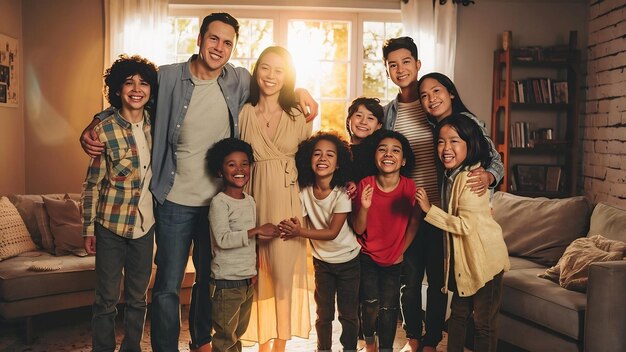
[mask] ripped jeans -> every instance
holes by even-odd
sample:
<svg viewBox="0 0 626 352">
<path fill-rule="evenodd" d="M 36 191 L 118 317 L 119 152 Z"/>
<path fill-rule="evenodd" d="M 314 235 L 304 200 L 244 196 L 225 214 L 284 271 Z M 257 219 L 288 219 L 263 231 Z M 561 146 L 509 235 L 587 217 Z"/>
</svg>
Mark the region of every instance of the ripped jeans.
<svg viewBox="0 0 626 352">
<path fill-rule="evenodd" d="M 374 335 L 378 335 L 378 341 L 379 351 L 392 351 L 393 344 L 395 337 L 398 318 L 400 287 L 400 277 L 402 269 L 402 263 L 386 267 L 380 266 L 367 255 L 362 253 L 360 255 L 361 266 L 360 299 L 361 314 L 360 319 L 365 341 L 370 344 L 375 341 Z"/>
</svg>

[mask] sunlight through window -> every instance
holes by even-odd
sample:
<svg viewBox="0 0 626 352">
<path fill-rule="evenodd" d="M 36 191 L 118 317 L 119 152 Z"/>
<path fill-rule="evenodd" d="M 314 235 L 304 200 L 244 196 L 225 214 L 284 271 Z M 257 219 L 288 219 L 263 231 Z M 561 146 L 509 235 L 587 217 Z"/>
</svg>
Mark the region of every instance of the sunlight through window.
<svg viewBox="0 0 626 352">
<path fill-rule="evenodd" d="M 378 97 L 383 104 L 395 98 L 398 90 L 387 77 L 382 58 L 382 45 L 386 39 L 403 35 L 399 12 L 396 17 L 387 14 L 378 20 L 376 15 L 369 14 L 362 18 L 356 13 L 345 16 L 332 16 L 332 12 L 319 11 L 313 20 L 310 15 L 305 19 L 301 18 L 301 13 L 281 10 L 271 11 L 257 10 L 239 13 L 238 10 L 220 9 L 230 13 L 238 19 L 240 24 L 240 36 L 230 61 L 233 65 L 245 67 L 251 71 L 261 52 L 270 45 L 280 45 L 288 48 L 293 57 L 297 72 L 297 87 L 307 88 L 320 105 L 320 117 L 315 120 L 314 129 L 334 130 L 345 135 L 345 120 L 348 106 L 353 99 L 359 96 Z M 185 61 L 198 50 L 196 42 L 201 20 L 209 11 L 196 9 L 185 11 L 174 11 L 169 21 L 171 34 L 168 45 L 170 63 Z M 359 38 L 357 43 L 351 38 Z M 362 48 L 362 52 L 358 52 L 356 48 Z"/>
</svg>

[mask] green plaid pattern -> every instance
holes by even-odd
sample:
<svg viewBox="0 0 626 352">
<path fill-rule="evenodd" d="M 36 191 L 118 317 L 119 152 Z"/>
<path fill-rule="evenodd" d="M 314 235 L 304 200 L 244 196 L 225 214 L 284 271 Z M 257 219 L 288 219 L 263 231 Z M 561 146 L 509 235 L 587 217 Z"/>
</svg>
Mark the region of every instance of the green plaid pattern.
<svg viewBox="0 0 626 352">
<path fill-rule="evenodd" d="M 83 218 L 83 236 L 94 236 L 95 222 L 97 222 L 118 235 L 128 238 L 132 238 L 135 224 L 138 214 L 138 204 L 141 192 L 142 184 L 137 148 L 130 123 L 122 118 L 118 110 L 112 115 L 106 118 L 94 127 L 100 141 L 105 144 L 105 151 L 99 156 L 90 160 L 86 178 L 83 184 L 82 200 Z M 149 147 L 152 149 L 151 126 L 148 114 L 144 110 L 144 123 L 143 130 Z"/>
</svg>

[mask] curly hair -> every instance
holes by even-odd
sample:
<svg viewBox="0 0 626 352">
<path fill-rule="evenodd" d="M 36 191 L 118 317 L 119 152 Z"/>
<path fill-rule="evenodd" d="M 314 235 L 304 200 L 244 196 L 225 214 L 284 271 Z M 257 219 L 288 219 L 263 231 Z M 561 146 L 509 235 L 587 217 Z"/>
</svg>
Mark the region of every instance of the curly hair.
<svg viewBox="0 0 626 352">
<path fill-rule="evenodd" d="M 221 177 L 223 163 L 228 155 L 234 152 L 242 152 L 246 154 L 250 164 L 254 164 L 254 157 L 252 148 L 250 144 L 237 138 L 230 137 L 221 140 L 217 142 L 211 147 L 207 153 L 207 167 L 210 174 L 217 178 Z"/>
<path fill-rule="evenodd" d="M 438 140 L 441 129 L 445 126 L 451 126 L 458 134 L 461 139 L 466 142 L 467 148 L 467 152 L 466 159 L 462 162 L 462 166 L 471 166 L 478 163 L 484 168 L 488 168 L 491 164 L 491 147 L 487 139 L 484 135 L 480 126 L 471 118 L 464 114 L 454 114 L 443 119 L 435 128 L 435 135 Z M 437 158 L 440 163 L 442 161 Z"/>
<path fill-rule="evenodd" d="M 415 157 L 409 142 L 405 136 L 401 133 L 396 131 L 388 130 L 380 130 L 375 134 L 371 136 L 376 138 L 372 141 L 373 145 L 371 158 L 374 159 L 376 151 L 379 145 L 383 139 L 390 138 L 398 140 L 401 144 L 404 158 L 406 162 L 400 169 L 400 174 L 406 177 L 410 177 L 415 165 Z"/>
<path fill-rule="evenodd" d="M 311 160 L 316 146 L 318 142 L 323 140 L 328 141 L 334 144 L 337 151 L 337 162 L 336 169 L 331 180 L 330 185 L 332 187 L 345 185 L 351 178 L 351 174 L 352 164 L 350 151 L 348 143 L 335 131 L 319 131 L 308 139 L 300 143 L 295 156 L 298 173 L 298 181 L 301 188 L 312 186 L 315 182 L 315 175 L 311 166 Z"/>
<path fill-rule="evenodd" d="M 104 74 L 104 95 L 112 106 L 118 109 L 122 109 L 122 99 L 117 93 L 121 90 L 123 85 L 127 78 L 138 75 L 151 86 L 150 97 L 146 106 L 147 110 L 152 111 L 156 106 L 156 98 L 158 90 L 158 78 L 157 73 L 158 69 L 156 65 L 147 59 L 137 55 L 129 56 L 125 54 L 121 54 L 111 67 L 106 70 Z"/>
</svg>

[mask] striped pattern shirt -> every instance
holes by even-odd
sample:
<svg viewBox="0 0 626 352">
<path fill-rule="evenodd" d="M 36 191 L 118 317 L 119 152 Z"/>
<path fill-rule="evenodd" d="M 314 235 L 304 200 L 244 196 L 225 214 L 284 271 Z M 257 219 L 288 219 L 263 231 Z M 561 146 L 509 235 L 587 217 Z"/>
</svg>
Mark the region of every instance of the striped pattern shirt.
<svg viewBox="0 0 626 352">
<path fill-rule="evenodd" d="M 429 123 L 419 100 L 411 103 L 404 103 L 398 102 L 398 110 L 394 130 L 401 133 L 408 139 L 415 157 L 415 167 L 412 172 L 411 177 L 417 186 L 425 188 L 431 203 L 440 206 L 440 197 L 438 185 L 438 173 L 435 161 L 435 149 L 433 133 L 433 128 Z"/>
<path fill-rule="evenodd" d="M 131 124 L 127 121 L 117 111 L 112 115 L 108 116 L 95 126 L 94 130 L 98 136 L 99 141 L 105 144 L 105 150 L 100 156 L 91 159 L 82 193 L 83 221 L 83 236 L 94 236 L 95 222 L 99 223 L 109 230 L 125 238 L 133 238 L 140 237 L 133 231 L 140 213 L 138 207 L 143 183 L 151 180 L 141 178 L 140 163 L 136 142 L 133 136 Z M 143 131 L 149 148 L 152 148 L 151 125 L 147 112 L 144 112 L 144 120 Z"/>
</svg>

